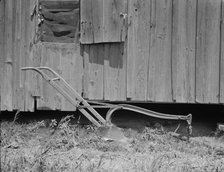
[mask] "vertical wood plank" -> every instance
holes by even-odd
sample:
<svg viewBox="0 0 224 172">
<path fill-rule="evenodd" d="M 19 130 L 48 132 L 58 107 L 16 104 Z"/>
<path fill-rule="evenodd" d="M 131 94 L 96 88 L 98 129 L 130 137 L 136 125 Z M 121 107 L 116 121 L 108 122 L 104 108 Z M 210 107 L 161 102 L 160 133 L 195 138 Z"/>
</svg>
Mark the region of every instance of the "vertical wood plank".
<svg viewBox="0 0 224 172">
<path fill-rule="evenodd" d="M 2 98 L 2 91 L 3 79 L 4 75 L 3 72 L 5 55 L 4 52 L 4 45 L 5 29 L 5 4 L 4 2 L 6 1 L 0 1 L 0 84 L 1 82 L 0 87 L 0 110 L 2 110 L 1 100 Z"/>
<path fill-rule="evenodd" d="M 146 0 L 142 1 L 138 0 L 130 0 L 129 3 L 129 21 L 128 36 L 127 51 L 128 55 L 127 64 L 127 96 L 134 100 L 146 100 L 147 96 L 148 64 L 149 57 L 150 35 L 150 1 Z"/>
<path fill-rule="evenodd" d="M 13 16 L 12 17 L 13 19 L 12 24 L 13 22 L 12 27 L 12 33 L 11 31 L 12 37 L 12 51 L 11 49 L 12 53 L 12 77 L 13 75 L 12 80 L 12 109 L 17 109 L 17 106 L 16 108 L 15 103 L 16 101 L 14 97 L 16 97 L 15 95 L 16 85 L 14 81 L 16 80 L 15 73 L 16 75 L 16 57 L 15 57 L 17 53 L 16 50 L 16 22 L 16 13 L 17 1 L 14 1 L 11 7 L 13 12 Z"/>
<path fill-rule="evenodd" d="M 16 99 L 16 95 L 14 94 L 17 86 L 16 85 L 14 81 L 16 80 L 16 76 L 15 78 L 16 72 L 16 67 L 17 63 L 16 65 L 17 59 L 16 59 L 17 54 L 16 50 L 15 46 L 16 48 L 16 18 L 17 12 L 16 14 L 17 2 L 19 1 L 13 1 L 13 3 L 11 7 L 13 12 L 12 17 L 13 18 L 12 21 L 12 33 L 11 31 L 12 37 L 12 50 L 11 48 L 12 54 L 12 109 L 18 109 L 17 105 L 16 107 L 15 105 Z"/>
<path fill-rule="evenodd" d="M 26 8 L 25 17 L 25 38 L 24 36 L 25 47 L 24 52 L 25 50 L 25 66 L 34 66 L 34 61 L 33 63 L 34 55 L 34 51 L 32 51 L 33 47 L 32 39 L 33 31 L 35 28 L 35 22 L 31 20 L 31 17 L 33 5 L 35 2 L 34 0 L 30 1 L 31 0 L 26 0 L 25 3 Z M 25 73 L 25 88 L 24 92 L 25 96 L 25 109 L 28 111 L 33 111 L 34 109 L 34 100 L 33 96 L 35 95 L 34 86 L 35 81 L 33 77 L 34 75 L 34 73 L 30 71 L 29 71 Z"/>
<path fill-rule="evenodd" d="M 29 9 L 30 1 L 26 0 L 23 1 L 24 18 L 22 18 L 23 22 L 23 28 L 22 28 L 24 33 L 23 34 L 23 38 L 22 36 L 23 41 L 23 45 L 22 50 L 24 54 L 23 59 L 22 65 L 26 67 L 29 66 L 29 59 L 30 57 L 28 55 L 28 39 L 30 27 L 29 26 Z M 24 84 L 24 106 L 26 111 L 30 111 L 29 104 L 30 103 L 28 99 L 29 95 L 30 97 L 32 93 L 30 91 L 30 84 L 28 78 L 29 74 L 30 76 L 30 71 L 22 73 L 24 74 L 23 82 Z"/>
<path fill-rule="evenodd" d="M 71 44 L 46 43 L 41 43 L 42 52 L 41 53 L 41 66 L 47 66 L 53 69 L 67 81 L 79 94 L 82 94 L 83 88 L 83 81 L 82 83 L 83 75 L 83 60 L 81 55 L 80 54 L 80 49 L 79 45 Z M 38 104 L 38 109 L 42 109 L 63 110 L 69 111 L 71 110 L 75 110 L 75 107 L 72 105 L 58 92 L 44 80 L 41 78 L 39 79 L 40 91 L 41 98 Z M 62 84 L 62 88 L 64 88 Z"/>
<path fill-rule="evenodd" d="M 172 15 L 172 0 L 152 0 L 151 9 L 151 17 L 150 50 L 149 65 L 148 88 L 148 100 L 160 102 L 160 101 L 167 102 L 172 102 L 171 75 L 171 37 Z"/>
<path fill-rule="evenodd" d="M 124 44 L 116 43 L 112 43 L 114 44 L 105 44 L 104 69 L 104 99 L 107 100 L 114 101 L 121 100 L 125 100 L 126 98 L 126 70 L 125 57 L 123 54 L 124 48 Z"/>
<path fill-rule="evenodd" d="M 187 1 L 185 0 L 173 0 L 173 15 L 172 48 L 172 75 L 173 97 L 174 102 L 195 102 L 195 54 L 196 20 L 196 10 L 197 0 L 191 0 Z"/>
<path fill-rule="evenodd" d="M 74 45 L 75 44 L 71 45 L 65 44 L 65 45 L 61 47 L 60 65 L 61 67 L 62 72 L 62 76 L 77 92 L 81 95 L 83 90 L 82 89 L 83 85 L 82 81 L 83 77 L 83 60 L 80 54 L 80 48 L 78 44 Z M 66 99 L 65 101 L 64 96 L 61 101 L 62 103 L 62 110 L 73 110 L 75 109 L 73 105 L 71 105 Z"/>
<path fill-rule="evenodd" d="M 36 67 L 40 67 L 41 66 L 42 50 L 42 44 L 40 43 L 36 43 L 38 44 L 33 45 L 32 52 L 33 53 L 32 66 Z M 33 84 L 32 88 L 33 90 L 32 92 L 33 96 L 39 96 L 41 95 L 40 90 L 40 77 L 41 77 L 38 73 L 34 72 L 30 73 L 32 74 L 32 80 Z"/>
<path fill-rule="evenodd" d="M 81 43 L 86 44 L 98 43 L 107 42 L 116 42 L 125 41 L 126 34 L 125 23 L 125 17 L 127 13 L 127 0 L 112 0 L 114 1 L 109 0 L 103 1 L 105 0 L 82 0 L 81 3 Z M 124 14 L 124 17 L 121 15 Z"/>
<path fill-rule="evenodd" d="M 221 0 L 198 0 L 198 5 L 197 28 L 197 44 L 196 67 L 196 101 L 202 103 L 218 103 L 219 99 L 219 69 L 220 35 L 220 24 Z"/>
<path fill-rule="evenodd" d="M 222 15 L 221 22 L 222 20 L 221 25 L 221 55 L 220 68 L 221 66 L 220 71 L 220 103 L 224 103 L 224 2 L 223 0 L 221 1 L 222 3 L 222 13 L 221 17 Z"/>
<path fill-rule="evenodd" d="M 20 67 L 26 67 L 26 50 L 25 52 L 26 47 L 26 43 L 25 38 L 27 33 L 25 27 L 26 29 L 26 8 L 27 10 L 26 0 L 21 0 L 20 6 L 21 12 L 19 18 L 19 23 L 21 24 L 20 39 L 20 45 L 18 45 L 18 49 L 20 49 L 19 56 L 21 58 L 17 59 L 19 60 L 18 64 L 19 62 Z M 19 101 L 20 106 L 22 106 L 24 110 L 26 110 L 25 103 L 25 80 L 26 72 L 20 70 L 16 72 L 18 72 L 20 73 L 19 76 L 20 76 L 19 85 L 19 90 L 17 90 L 21 93 L 19 93 L 20 103 Z"/>
<path fill-rule="evenodd" d="M 13 50 L 12 44 L 13 36 L 12 38 L 13 19 L 13 0 L 7 0 L 9 1 L 5 1 L 5 40 L 4 38 L 5 44 L 5 53 L 3 74 L 4 78 L 3 77 L 2 92 L 2 110 L 7 110 L 11 111 L 13 108 L 12 96 L 13 92 L 13 53 L 12 48 Z"/>
<path fill-rule="evenodd" d="M 57 70 L 59 73 L 66 81 L 67 82 L 73 86 L 71 82 L 74 80 L 75 76 L 75 74 L 72 78 L 72 72 L 75 67 L 76 66 L 72 66 L 69 64 L 73 63 L 72 58 L 73 60 L 73 56 L 72 49 L 68 47 L 62 46 L 56 46 L 58 47 L 57 50 L 60 55 L 59 58 L 59 63 L 58 70 Z M 61 94 L 56 92 L 56 98 L 60 101 L 56 102 L 58 107 L 60 106 L 60 110 L 74 110 L 71 104 L 67 102 L 67 101 Z M 53 89 L 52 86 L 51 89 Z"/>
<path fill-rule="evenodd" d="M 135 56 L 136 56 L 136 46 L 135 41 L 136 43 L 137 36 L 138 30 L 137 32 L 138 24 L 137 25 L 138 17 L 137 13 L 135 12 L 134 3 L 138 1 L 134 0 L 130 0 L 128 4 L 128 11 L 129 15 L 128 22 L 128 34 L 127 53 L 127 98 L 134 98 L 135 96 L 135 83 L 133 78 L 135 78 L 135 70 L 136 66 L 135 65 L 135 61 L 137 60 Z"/>
<path fill-rule="evenodd" d="M 37 1 L 36 0 L 32 0 L 32 1 L 27 2 L 26 25 L 27 23 L 26 42 L 26 56 L 27 54 L 26 61 L 26 66 L 32 66 L 36 67 L 39 66 L 40 62 L 38 51 L 39 51 L 38 46 L 34 45 L 34 40 L 36 32 L 35 30 L 36 28 L 35 12 L 34 12 Z M 39 92 L 37 84 L 37 74 L 34 72 L 28 71 L 26 74 L 26 84 L 25 97 L 26 107 L 29 111 L 33 111 L 34 109 L 34 96 L 39 96 Z M 34 14 L 33 18 L 32 16 L 31 18 L 31 14 Z"/>
<path fill-rule="evenodd" d="M 91 99 L 95 99 L 102 100 L 103 98 L 103 87 L 104 89 L 103 82 L 103 75 L 104 51 L 104 45 L 102 44 L 92 44 L 94 45 L 90 45 L 89 56 L 89 64 L 87 64 L 88 66 L 88 88 L 88 98 Z M 83 69 L 86 70 L 86 68 Z"/>
<path fill-rule="evenodd" d="M 28 34 L 28 39 L 29 43 L 28 48 L 28 52 L 29 56 L 27 65 L 29 66 L 38 67 L 41 65 L 41 57 L 42 47 L 40 43 L 37 44 L 35 41 L 36 41 L 37 24 L 38 16 L 37 18 L 38 10 L 38 0 L 32 0 L 31 2 L 30 0 L 29 11 L 29 20 L 27 21 L 30 27 Z M 28 91 L 32 94 L 27 94 L 26 101 L 29 101 L 29 109 L 33 110 L 34 108 L 34 101 L 35 97 L 37 97 L 41 95 L 40 90 L 40 75 L 37 73 L 32 71 L 28 71 L 26 80 L 28 80 L 29 88 L 30 90 Z M 39 101 L 38 98 L 37 101 Z"/>
<path fill-rule="evenodd" d="M 90 56 L 89 58 L 90 54 L 90 45 L 83 45 L 83 69 L 84 67 L 83 72 L 83 97 L 87 99 L 89 96 L 89 88 L 88 90 L 89 77 L 88 72 L 89 74 L 89 64 Z"/>
<path fill-rule="evenodd" d="M 49 84 L 45 81 L 46 80 L 41 79 L 41 85 L 40 90 L 41 98 L 38 102 L 38 109 L 42 110 L 46 109 L 57 110 L 61 110 L 61 97 L 59 93 Z M 56 44 L 42 43 L 42 49 L 41 62 L 41 66 L 46 66 L 51 68 L 61 75 L 62 74 L 62 70 L 59 70 L 60 68 L 61 50 L 61 49 L 56 46 Z M 51 76 L 50 73 L 46 73 L 50 76 Z"/>
<path fill-rule="evenodd" d="M 80 20 L 81 26 L 81 40 L 80 38 L 81 43 L 92 43 L 94 42 L 93 31 L 93 17 L 92 10 L 93 0 L 81 0 L 80 3 L 81 10 L 80 8 L 81 16 L 81 22 Z"/>
<path fill-rule="evenodd" d="M 123 27 L 125 23 L 124 22 L 125 16 L 122 16 L 122 14 L 127 14 L 127 0 L 112 0 L 114 1 L 109 0 L 103 1 L 103 6 L 101 10 L 103 10 L 103 31 L 104 35 L 103 40 L 100 41 L 103 42 L 116 42 L 125 41 L 125 38 L 126 34 L 124 29 L 126 28 L 124 27 Z"/>
<path fill-rule="evenodd" d="M 15 36 L 14 45 L 14 58 L 13 77 L 14 75 L 13 84 L 14 88 L 13 89 L 13 108 L 16 109 L 24 110 L 24 101 L 21 100 L 23 100 L 22 93 L 23 91 L 21 90 L 20 83 L 21 75 L 20 77 L 21 71 L 20 72 L 21 65 L 20 61 L 21 57 L 21 50 L 22 52 L 21 45 L 21 40 L 22 24 L 21 19 L 22 5 L 23 5 L 21 0 L 19 0 L 14 3 L 16 3 L 15 16 L 14 16 L 16 21 L 15 22 L 15 28 L 14 32 Z"/>
<path fill-rule="evenodd" d="M 104 40 L 104 28 L 105 30 L 104 23 L 104 17 L 105 19 L 104 12 L 104 2 L 106 1 L 102 0 L 93 0 L 92 3 L 92 10 L 91 8 L 92 12 L 93 26 L 93 42 L 96 43 L 103 42 Z"/>
</svg>

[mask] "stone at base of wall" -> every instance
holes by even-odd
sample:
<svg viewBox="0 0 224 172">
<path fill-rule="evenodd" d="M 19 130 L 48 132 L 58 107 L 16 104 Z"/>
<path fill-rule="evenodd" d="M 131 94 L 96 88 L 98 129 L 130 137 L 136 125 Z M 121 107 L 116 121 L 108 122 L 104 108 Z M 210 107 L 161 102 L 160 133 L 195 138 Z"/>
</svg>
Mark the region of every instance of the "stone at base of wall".
<svg viewBox="0 0 224 172">
<path fill-rule="evenodd" d="M 224 131 L 224 123 L 218 123 L 217 125 L 218 127 L 219 132 L 220 131 Z"/>
</svg>

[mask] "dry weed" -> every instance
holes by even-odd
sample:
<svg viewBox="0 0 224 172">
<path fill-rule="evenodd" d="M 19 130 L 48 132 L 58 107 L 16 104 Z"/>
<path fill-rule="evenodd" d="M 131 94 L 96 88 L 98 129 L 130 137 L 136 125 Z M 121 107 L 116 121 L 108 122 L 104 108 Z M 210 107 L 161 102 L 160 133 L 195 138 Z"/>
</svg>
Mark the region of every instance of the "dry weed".
<svg viewBox="0 0 224 172">
<path fill-rule="evenodd" d="M 2 122 L 1 125 L 1 172 L 16 171 L 36 171 L 41 172 L 50 171 L 54 172 L 61 171 L 137 171 L 149 171 L 153 172 L 164 171 L 180 172 L 199 171 L 212 171 L 219 172 L 224 171 L 224 146 L 223 142 L 214 137 L 191 138 L 189 142 L 175 138 L 161 130 L 155 129 L 147 128 L 141 133 L 132 134 L 131 131 L 126 131 L 131 139 L 130 144 L 124 144 L 117 142 L 108 142 L 101 139 L 96 133 L 96 128 L 90 125 L 82 127 L 79 125 L 70 125 L 71 116 L 67 116 L 60 121 L 52 120 L 47 125 L 45 121 L 35 122 L 27 124 L 19 124 L 15 122 Z"/>
</svg>

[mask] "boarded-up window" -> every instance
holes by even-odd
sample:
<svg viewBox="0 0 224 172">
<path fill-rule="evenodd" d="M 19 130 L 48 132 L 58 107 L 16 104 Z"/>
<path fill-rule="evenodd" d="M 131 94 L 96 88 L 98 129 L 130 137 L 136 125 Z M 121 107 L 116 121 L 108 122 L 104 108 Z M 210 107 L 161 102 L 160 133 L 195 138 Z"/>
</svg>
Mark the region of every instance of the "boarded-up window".
<svg viewBox="0 0 224 172">
<path fill-rule="evenodd" d="M 69 0 L 71 1 L 65 0 L 39 0 L 39 15 L 40 19 L 39 28 L 39 39 L 44 42 L 67 42 L 65 43 L 77 42 L 79 34 L 79 0 Z"/>
<path fill-rule="evenodd" d="M 125 29 L 126 24 L 127 4 L 127 0 L 81 0 L 80 9 L 81 7 L 81 43 L 86 44 L 96 43 L 109 42 L 121 42 L 125 40 L 126 32 L 126 27 Z"/>
</svg>

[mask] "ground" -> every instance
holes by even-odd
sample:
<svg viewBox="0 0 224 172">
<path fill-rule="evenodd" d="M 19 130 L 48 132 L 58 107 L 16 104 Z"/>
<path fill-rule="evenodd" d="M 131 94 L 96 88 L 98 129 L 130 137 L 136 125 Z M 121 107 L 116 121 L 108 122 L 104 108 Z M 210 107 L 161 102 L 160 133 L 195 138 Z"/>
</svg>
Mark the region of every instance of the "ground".
<svg viewBox="0 0 224 172">
<path fill-rule="evenodd" d="M 156 127 L 147 127 L 140 131 L 126 128 L 122 129 L 127 139 L 119 141 L 107 141 L 101 137 L 101 131 L 92 125 L 87 125 L 73 124 L 69 116 L 58 121 L 54 120 L 45 120 L 27 123 L 7 122 L 1 122 L 1 172 L 16 171 L 51 171 L 53 172 L 62 171 L 135 171 L 156 172 L 160 171 L 175 172 L 179 171 L 183 172 L 194 171 L 199 172 L 203 171 L 213 172 L 211 171 L 220 172 L 224 171 L 224 136 L 216 134 L 210 137 L 192 137 L 188 140 L 184 137 L 180 137 L 174 133 L 165 131 Z"/>
</svg>

